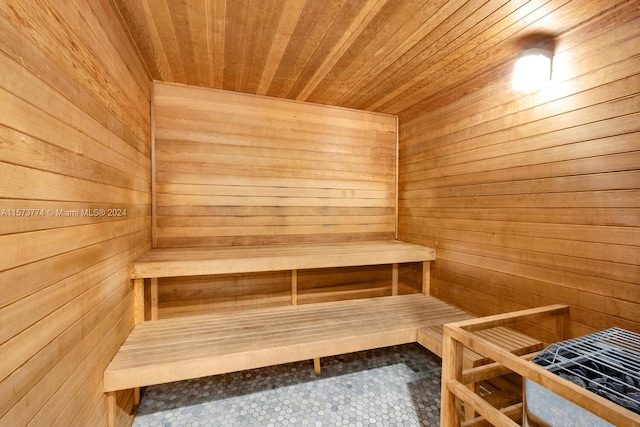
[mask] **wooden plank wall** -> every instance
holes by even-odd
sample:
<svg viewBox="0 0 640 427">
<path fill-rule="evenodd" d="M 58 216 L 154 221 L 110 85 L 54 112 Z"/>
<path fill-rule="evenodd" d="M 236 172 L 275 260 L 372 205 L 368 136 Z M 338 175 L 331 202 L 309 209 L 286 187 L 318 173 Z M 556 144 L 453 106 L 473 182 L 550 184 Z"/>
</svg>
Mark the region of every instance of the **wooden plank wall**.
<svg viewBox="0 0 640 427">
<path fill-rule="evenodd" d="M 0 426 L 106 425 L 106 403 L 102 389 L 102 372 L 133 327 L 132 291 L 128 275 L 129 263 L 151 244 L 150 185 L 150 80 L 108 0 L 44 2 L 27 0 L 4 2 L 0 8 L 0 245 L 0 284 Z M 118 394 L 119 425 L 131 424 L 132 393 Z"/>
<path fill-rule="evenodd" d="M 291 271 L 282 272 L 174 278 L 160 279 L 159 284 L 159 318 L 167 318 L 216 312 L 232 311 L 291 305 Z M 298 271 L 297 304 L 302 304 L 391 295 L 391 265 L 331 269 L 305 270 Z M 404 286 L 401 293 L 418 292 Z M 403 284 L 406 280 L 401 274 L 400 279 Z"/>
<path fill-rule="evenodd" d="M 616 325 L 640 333 L 640 8 L 637 2 L 627 2 L 555 38 L 554 85 L 544 90 L 527 94 L 515 94 L 510 87 L 511 62 L 487 71 L 481 79 L 487 82 L 483 87 L 472 81 L 462 97 L 445 92 L 425 106 L 425 113 L 400 115 L 399 236 L 404 240 L 436 247 L 439 255 L 431 270 L 433 294 L 479 315 L 484 315 L 560 302 L 571 305 L 571 334 L 575 336 Z"/>
<path fill-rule="evenodd" d="M 155 82 L 154 87 L 155 170 L 156 182 L 156 247 L 221 246 L 384 239 L 395 237 L 397 118 L 392 116 L 231 92 Z M 166 317 L 204 312 L 290 304 L 290 272 L 214 277 L 162 279 L 159 288 L 159 316 Z M 299 274 L 300 303 L 380 293 L 380 281 L 390 276 L 390 267 L 382 271 L 378 269 L 343 269 L 333 273 L 321 291 L 314 277 L 320 277 L 324 272 Z M 325 295 L 328 290 L 337 291 L 331 296 Z"/>
<path fill-rule="evenodd" d="M 264 273 L 173 278 L 160 279 L 158 288 L 159 298 L 159 318 L 167 318 L 209 313 L 291 305 L 291 271 Z M 360 298 L 367 298 L 391 295 L 392 270 L 390 265 L 380 265 L 333 269 L 298 270 L 297 304 L 306 304 Z M 399 272 L 399 294 L 421 293 L 422 263 L 400 265 Z"/>
<path fill-rule="evenodd" d="M 210 89 L 155 82 L 155 105 L 156 225 L 156 247 L 226 246 L 393 238 L 395 234 L 395 186 L 397 119 L 392 116 Z"/>
</svg>

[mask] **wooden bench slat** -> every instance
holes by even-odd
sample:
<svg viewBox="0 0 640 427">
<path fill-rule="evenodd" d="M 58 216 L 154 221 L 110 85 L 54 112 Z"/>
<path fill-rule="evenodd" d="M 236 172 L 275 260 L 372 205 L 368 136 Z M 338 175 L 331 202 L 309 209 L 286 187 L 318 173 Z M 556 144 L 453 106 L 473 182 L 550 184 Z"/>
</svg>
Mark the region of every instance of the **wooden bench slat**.
<svg viewBox="0 0 640 427">
<path fill-rule="evenodd" d="M 522 355 L 541 350 L 545 346 L 542 342 L 510 328 L 504 327 L 497 327 L 495 328 L 479 331 L 478 330 L 477 334 L 517 355 Z M 443 331 L 442 325 L 421 328 L 418 332 L 418 342 L 432 351 L 442 358 L 442 343 Z M 492 361 L 470 349 L 464 348 L 464 364 L 465 368 L 476 367 Z M 475 318 L 469 314 L 466 320 Z"/>
<path fill-rule="evenodd" d="M 291 321 L 295 324 L 308 319 L 313 321 L 330 323 L 338 320 L 355 322 L 371 319 L 371 314 L 365 311 L 373 309 L 381 311 L 390 311 L 389 315 L 399 317 L 414 314 L 410 312 L 398 312 L 406 307 L 406 301 L 414 296 L 402 296 L 392 301 L 387 302 L 387 298 L 372 298 L 370 302 L 366 299 L 336 302 L 331 305 L 332 318 L 326 318 L 327 309 L 321 304 L 313 304 L 275 308 L 254 309 L 242 312 L 211 314 L 172 319 L 168 319 L 145 323 L 136 329 L 134 333 L 144 333 L 146 337 L 158 336 L 160 340 L 164 340 L 168 334 L 175 333 L 184 336 L 185 329 L 196 331 L 200 326 L 204 329 L 216 330 L 223 329 L 241 329 L 246 327 L 273 328 L 284 329 Z M 450 306 L 432 304 L 427 307 L 435 311 L 439 308 L 449 309 Z M 430 312 L 416 312 L 416 315 L 429 316 Z M 386 304 L 380 304 L 378 300 L 384 300 Z"/>
<path fill-rule="evenodd" d="M 151 363 L 158 357 L 164 359 L 185 357 L 189 358 L 199 356 L 208 357 L 234 351 L 234 349 L 240 349 L 248 351 L 268 346 L 286 345 L 292 342 L 297 342 L 301 343 L 335 339 L 342 337 L 348 338 L 355 335 L 351 333 L 345 333 L 344 328 L 353 325 L 335 325 L 325 328 L 320 332 L 314 330 L 310 327 L 294 331 L 281 331 L 270 333 L 268 337 L 256 333 L 233 339 L 228 338 L 218 339 L 202 336 L 203 340 L 196 337 L 190 342 L 181 341 L 181 347 L 166 350 L 166 346 L 159 345 L 154 347 L 140 347 L 133 349 L 128 349 L 128 357 L 136 356 L 135 364 Z M 360 335 L 376 334 L 408 329 L 417 330 L 415 322 L 433 322 L 435 318 L 429 318 L 416 319 L 411 323 L 402 322 L 394 326 L 385 325 L 380 322 L 370 324 L 368 329 L 362 328 L 356 332 Z M 448 316 L 455 320 L 457 318 L 450 312 Z M 118 366 L 117 360 L 113 366 Z"/>
<path fill-rule="evenodd" d="M 269 317 L 259 315 L 253 318 L 250 314 L 259 310 L 252 310 L 243 316 L 226 316 L 228 322 L 224 322 L 225 314 L 205 315 L 195 318 L 192 324 L 182 323 L 177 327 L 170 325 L 172 318 L 167 321 L 158 321 L 159 325 L 151 324 L 145 324 L 146 328 L 137 328 L 145 333 L 150 338 L 156 332 L 160 340 L 164 340 L 168 333 L 184 334 L 185 326 L 190 330 L 197 330 L 201 325 L 203 329 L 218 330 L 241 330 L 247 327 L 255 327 L 263 329 L 286 329 L 289 324 L 296 326 L 301 322 L 315 322 L 314 325 L 341 323 L 358 323 L 363 321 L 378 320 L 369 313 L 360 310 L 376 309 L 380 318 L 387 320 L 391 318 L 396 322 L 406 317 L 431 316 L 439 310 L 451 311 L 451 306 L 431 304 L 424 306 L 430 309 L 428 312 L 414 311 L 397 312 L 402 309 L 406 309 L 408 301 L 415 299 L 413 295 L 408 298 L 404 296 L 398 298 L 402 304 L 396 304 L 385 307 L 376 304 L 366 305 L 351 305 L 349 301 L 330 303 L 332 318 L 325 317 L 328 310 L 319 310 L 314 306 L 318 304 L 295 307 L 282 311 L 273 311 Z M 270 309 L 259 309 L 268 315 Z M 389 298 L 374 298 L 370 300 L 385 299 Z M 460 310 L 452 309 L 456 312 Z M 440 317 L 438 313 L 434 315 Z"/>
<path fill-rule="evenodd" d="M 219 352 L 221 347 L 229 343 L 236 345 L 245 341 L 250 345 L 264 341 L 272 341 L 281 336 L 286 338 L 295 337 L 314 339 L 322 335 L 333 334 L 351 335 L 355 333 L 365 333 L 369 330 L 378 331 L 389 329 L 394 330 L 405 326 L 414 327 L 425 322 L 458 316 L 459 311 L 450 307 L 436 307 L 429 305 L 428 311 L 413 314 L 400 311 L 406 309 L 406 304 L 394 313 L 381 310 L 377 311 L 378 316 L 372 317 L 371 313 L 365 313 L 355 316 L 346 312 L 338 315 L 332 310 L 326 312 L 332 315 L 329 320 L 322 312 L 313 317 L 305 316 L 304 306 L 290 310 L 302 313 L 298 320 L 294 317 L 281 323 L 278 316 L 274 316 L 267 322 L 249 320 L 247 324 L 237 325 L 230 323 L 222 327 L 204 328 L 199 325 L 183 329 L 170 334 L 165 333 L 163 328 L 137 328 L 121 349 L 121 353 L 148 353 L 157 348 L 166 351 L 167 343 L 171 342 L 171 347 L 193 352 L 197 345 L 216 347 L 208 351 Z M 207 316 L 214 321 L 217 316 Z M 154 334 L 156 329 L 161 330 L 159 334 Z M 340 303 L 344 306 L 351 305 Z"/>
</svg>

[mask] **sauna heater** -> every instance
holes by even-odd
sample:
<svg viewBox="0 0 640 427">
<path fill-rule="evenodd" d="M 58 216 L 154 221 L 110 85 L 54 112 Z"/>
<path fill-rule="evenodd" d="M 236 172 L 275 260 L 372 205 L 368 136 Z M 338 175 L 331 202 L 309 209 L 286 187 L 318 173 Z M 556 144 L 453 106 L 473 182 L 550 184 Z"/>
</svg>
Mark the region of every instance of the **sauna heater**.
<svg viewBox="0 0 640 427">
<path fill-rule="evenodd" d="M 640 414 L 640 335 L 617 328 L 612 328 L 579 338 L 563 341 L 549 346 L 535 357 L 532 361 L 548 370 L 621 406 Z M 524 426 L 551 426 L 556 427 L 583 426 L 596 427 L 612 425 L 607 422 L 530 380 L 525 380 L 523 384 L 524 406 Z"/>
</svg>

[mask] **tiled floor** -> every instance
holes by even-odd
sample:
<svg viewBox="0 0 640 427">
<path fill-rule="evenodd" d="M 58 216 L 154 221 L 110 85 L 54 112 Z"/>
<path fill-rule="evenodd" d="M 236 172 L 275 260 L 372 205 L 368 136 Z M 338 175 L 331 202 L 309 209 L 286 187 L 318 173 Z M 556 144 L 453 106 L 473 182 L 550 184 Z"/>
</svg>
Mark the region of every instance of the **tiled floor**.
<svg viewBox="0 0 640 427">
<path fill-rule="evenodd" d="M 322 377 L 314 376 L 311 361 L 284 365 L 149 387 L 142 401 L 134 427 L 176 426 L 366 426 L 439 426 L 440 360 L 417 344 L 411 344 L 322 359 Z"/>
</svg>

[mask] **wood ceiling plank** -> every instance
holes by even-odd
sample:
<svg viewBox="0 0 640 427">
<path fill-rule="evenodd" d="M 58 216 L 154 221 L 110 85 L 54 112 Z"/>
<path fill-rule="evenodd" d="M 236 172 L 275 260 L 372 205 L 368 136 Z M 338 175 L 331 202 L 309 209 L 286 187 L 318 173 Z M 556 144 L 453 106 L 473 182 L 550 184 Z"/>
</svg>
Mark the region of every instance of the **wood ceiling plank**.
<svg viewBox="0 0 640 427">
<path fill-rule="evenodd" d="M 207 56 L 209 60 L 209 74 L 210 87 L 221 89 L 223 86 L 223 82 L 225 58 L 224 52 L 225 40 L 226 10 L 226 0 L 205 0 L 205 12 L 207 17 L 206 21 L 207 27 L 206 26 L 207 43 L 208 47 Z"/>
<path fill-rule="evenodd" d="M 442 58 L 441 62 L 435 64 L 429 72 L 431 80 L 436 82 L 440 79 L 450 79 L 456 82 L 461 81 L 458 75 L 462 73 L 479 76 L 496 66 L 501 67 L 496 58 L 514 59 L 522 47 L 514 40 L 527 37 L 527 34 L 534 34 L 538 31 L 545 32 L 551 30 L 535 26 L 535 21 L 541 16 L 550 14 L 567 3 L 566 0 L 555 1 L 549 2 L 542 7 L 538 4 L 527 3 L 513 14 L 502 21 L 495 27 L 495 31 L 483 33 L 479 38 L 468 41 L 466 55 Z M 406 92 L 414 93 L 422 89 L 426 90 L 425 85 L 406 83 L 404 92 L 395 95 L 399 99 Z M 387 97 L 386 107 L 396 102 Z M 469 69 L 471 61 L 475 63 L 474 70 Z M 423 102 L 428 96 L 422 94 Z M 439 86 L 440 90 L 445 86 Z M 375 105 L 381 106 L 381 102 Z M 448 87 L 453 87 L 452 83 Z"/>
<path fill-rule="evenodd" d="M 257 94 L 266 95 L 279 67 L 280 62 L 295 29 L 302 12 L 305 7 L 306 1 L 298 0 L 285 0 L 285 5 L 281 14 L 273 44 L 270 49 L 262 75 L 258 87 Z"/>
<path fill-rule="evenodd" d="M 335 46 L 322 63 L 316 69 L 313 75 L 308 78 L 304 86 L 297 94 L 297 99 L 302 100 L 308 99 L 311 94 L 322 80 L 326 77 L 331 70 L 350 47 L 360 36 L 365 30 L 383 6 L 384 2 L 368 2 L 360 10 L 359 14 L 354 19 L 349 27 L 345 31 L 340 40 L 336 42 Z"/>
<path fill-rule="evenodd" d="M 384 45 L 380 46 L 374 46 L 375 50 L 368 53 L 363 64 L 356 64 L 344 72 L 353 77 L 344 81 L 338 101 L 346 104 L 350 99 L 356 105 L 354 98 L 371 96 L 371 87 L 375 85 L 374 81 L 380 74 L 402 69 L 404 64 L 411 58 L 408 54 L 412 49 L 420 48 L 420 43 L 427 43 L 426 39 L 442 22 L 449 15 L 455 12 L 459 6 L 454 2 L 444 1 L 422 5 L 422 9 L 408 9 L 398 17 L 405 22 L 394 22 L 387 19 L 383 21 L 383 30 L 390 31 L 395 27 L 401 30 L 394 33 L 381 34 Z M 384 52 L 389 52 L 385 57 Z"/>
<path fill-rule="evenodd" d="M 243 22 L 246 22 L 245 32 L 241 38 L 240 55 L 237 59 L 240 65 L 234 86 L 236 91 L 244 92 L 247 85 L 255 53 L 261 46 L 258 45 L 259 36 L 262 31 L 264 19 L 265 7 L 265 2 L 258 0 L 248 0 L 247 6 L 244 12 Z M 227 59 L 232 61 L 232 58 Z"/>
<path fill-rule="evenodd" d="M 338 102 L 339 97 L 349 89 L 350 85 L 367 75 L 366 68 L 374 66 L 366 63 L 367 59 L 375 56 L 380 50 L 381 41 L 388 40 L 398 32 L 398 28 L 404 28 L 409 15 L 414 15 L 415 8 L 408 10 L 398 6 L 392 2 L 387 2 L 378 12 L 361 34 L 348 48 L 340 59 L 334 65 L 327 75 L 314 90 L 308 99 L 313 102 L 326 103 Z"/>
<path fill-rule="evenodd" d="M 131 37 L 142 58 L 150 76 L 154 79 L 162 79 L 158 64 L 160 58 L 156 57 L 155 40 L 151 29 L 154 25 L 149 18 L 148 11 L 143 2 L 132 0 L 111 0 L 115 7 L 119 13 L 119 18 L 128 30 Z"/>
<path fill-rule="evenodd" d="M 287 82 L 282 91 L 284 95 L 288 98 L 296 98 L 300 90 L 305 86 L 307 81 L 313 74 L 319 65 L 323 63 L 327 56 L 332 50 L 341 37 L 350 26 L 353 21 L 357 17 L 364 6 L 368 3 L 367 0 L 353 0 L 343 4 L 329 28 L 323 28 L 321 23 L 318 29 L 322 37 L 321 42 L 317 43 L 313 53 L 299 71 L 296 69 L 294 73 L 296 78 Z M 308 40 L 307 44 L 313 49 L 314 45 L 312 40 Z M 286 95 L 283 90 L 288 86 Z M 298 60 L 297 66 L 301 65 Z"/>
<path fill-rule="evenodd" d="M 473 97 L 481 98 L 484 90 L 492 91 L 496 89 L 485 89 L 499 81 L 501 85 L 510 85 L 510 80 L 507 76 L 512 71 L 512 64 L 504 61 L 500 62 L 494 61 L 494 64 L 488 64 L 486 69 L 477 73 L 472 77 L 445 88 L 439 86 L 439 91 L 430 97 L 419 100 L 410 107 L 402 111 L 403 120 L 411 120 L 415 115 L 428 110 L 435 106 L 452 105 L 457 99 L 463 95 L 467 96 L 467 101 Z M 528 0 L 510 1 L 493 15 L 494 24 L 486 28 L 478 35 L 465 41 L 464 51 L 460 47 L 459 55 L 467 54 L 481 48 L 485 42 L 507 30 L 512 26 L 514 22 L 528 20 L 528 15 L 540 7 L 539 3 L 534 4 Z"/>
<path fill-rule="evenodd" d="M 175 37 L 178 55 L 185 73 L 185 83 L 195 85 L 199 85 L 199 68 L 197 64 L 197 58 L 194 49 L 194 44 L 198 43 L 193 37 L 197 30 L 197 26 L 201 23 L 192 21 L 190 17 L 189 9 L 195 6 L 194 0 L 172 0 L 167 2 L 171 23 Z M 194 30 L 190 30 L 193 26 Z"/>
<path fill-rule="evenodd" d="M 406 59 L 402 60 L 402 65 L 395 63 L 371 82 L 378 88 L 367 99 L 359 94 L 355 98 L 348 101 L 349 105 L 357 105 L 363 109 L 376 108 L 412 88 L 416 81 L 424 82 L 425 85 L 429 85 L 433 82 L 429 73 L 425 74 L 422 72 L 438 66 L 447 55 L 456 55 L 457 51 L 456 47 L 462 47 L 464 51 L 473 29 L 477 24 L 483 22 L 507 2 L 503 0 L 489 1 L 478 0 L 470 1 L 450 15 L 428 35 L 429 44 L 425 46 L 424 41 L 407 51 Z M 389 76 L 393 77 L 393 81 L 389 82 Z"/>
<path fill-rule="evenodd" d="M 160 32 L 154 20 L 150 9 L 146 2 L 141 2 L 143 7 L 143 15 L 148 27 L 149 33 L 149 37 L 151 38 L 153 58 L 162 80 L 170 79 L 172 81 L 177 81 L 173 74 L 171 65 L 169 61 L 169 58 L 163 46 Z"/>
<path fill-rule="evenodd" d="M 630 0 L 582 2 L 563 0 L 493 0 L 381 1 L 238 0 L 231 2 L 223 0 L 148 0 L 140 2 L 129 0 L 108 0 L 116 5 L 151 74 L 155 79 L 353 108 L 412 116 L 428 107 L 432 99 L 454 99 L 462 94 L 479 89 L 493 79 L 505 79 L 506 65 L 518 52 L 524 39 L 536 32 L 557 36 L 614 8 L 632 4 Z"/>
<path fill-rule="evenodd" d="M 238 75 L 241 71 L 242 39 L 248 36 L 249 29 L 246 27 L 244 19 L 248 6 L 248 0 L 237 0 L 232 8 L 227 8 L 226 13 L 224 61 L 223 78 L 223 89 L 227 90 L 234 91 Z"/>
<path fill-rule="evenodd" d="M 208 26 L 208 17 L 206 11 L 206 7 L 205 0 L 190 0 L 185 5 L 185 18 L 188 24 L 189 37 L 191 41 L 191 47 L 192 61 L 194 64 L 194 68 L 191 73 L 198 86 L 208 86 L 212 83 L 209 81 L 211 64 L 208 55 L 208 34 L 204 31 Z"/>
<path fill-rule="evenodd" d="M 585 20 L 587 16 L 593 16 L 606 10 L 611 6 L 610 2 L 603 0 L 594 1 L 583 7 L 579 8 L 565 0 L 557 2 L 553 1 L 538 9 L 526 18 L 518 20 L 506 31 L 499 34 L 476 48 L 473 53 L 475 56 L 467 58 L 461 57 L 449 63 L 441 62 L 434 80 L 441 79 L 461 80 L 461 75 L 476 75 L 482 71 L 483 66 L 496 62 L 488 59 L 497 57 L 504 58 L 514 58 L 521 47 L 513 41 L 531 34 L 550 32 L 556 35 L 564 32 Z M 398 113 L 410 107 L 410 103 L 404 101 L 403 96 L 413 96 L 424 99 L 429 97 L 435 92 L 433 88 L 446 86 L 436 84 L 430 87 L 423 81 L 412 85 L 407 85 L 404 91 L 396 95 L 396 101 L 392 100 L 383 105 L 375 104 L 378 109 L 394 111 Z"/>
<path fill-rule="evenodd" d="M 172 77 L 172 81 L 180 83 L 186 83 L 186 75 L 182 60 L 180 55 L 179 42 L 175 33 L 167 0 L 156 0 L 144 3 L 146 4 L 152 21 L 157 30 L 159 38 L 153 45 L 162 51 L 166 57 L 168 67 L 164 74 L 168 73 Z"/>
<path fill-rule="evenodd" d="M 270 48 L 273 44 L 276 36 L 279 21 L 286 3 L 282 0 L 277 1 L 262 2 L 264 9 L 261 28 L 258 35 L 255 39 L 256 48 L 253 55 L 247 76 L 246 83 L 241 88 L 242 91 L 248 93 L 257 93 L 259 84 L 266 65 Z"/>
<path fill-rule="evenodd" d="M 336 20 L 340 21 L 343 5 L 339 2 L 330 0 L 322 7 L 320 2 L 314 3 L 315 8 L 306 8 L 302 15 L 292 39 L 292 43 L 288 48 L 283 57 L 278 74 L 282 75 L 283 79 L 278 79 L 275 86 L 271 88 L 269 93 L 285 99 L 303 71 L 322 47 L 327 37 L 331 37 L 328 29 L 334 26 Z"/>
<path fill-rule="evenodd" d="M 285 98 L 290 87 L 322 40 L 340 11 L 342 4 L 338 1 L 332 0 L 327 3 L 314 1 L 307 3 L 299 18 L 289 43 L 283 55 L 274 79 L 269 88 L 267 95 Z"/>
</svg>

